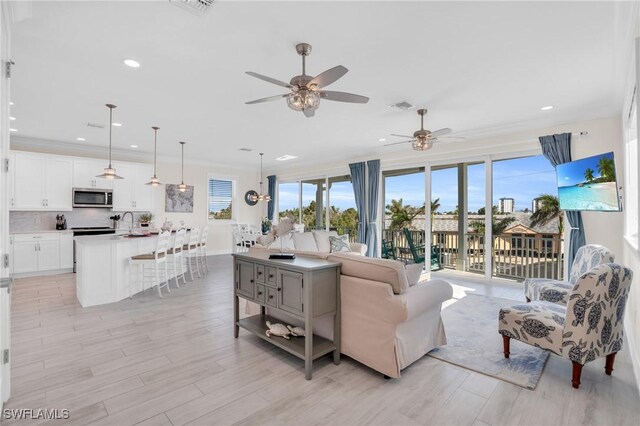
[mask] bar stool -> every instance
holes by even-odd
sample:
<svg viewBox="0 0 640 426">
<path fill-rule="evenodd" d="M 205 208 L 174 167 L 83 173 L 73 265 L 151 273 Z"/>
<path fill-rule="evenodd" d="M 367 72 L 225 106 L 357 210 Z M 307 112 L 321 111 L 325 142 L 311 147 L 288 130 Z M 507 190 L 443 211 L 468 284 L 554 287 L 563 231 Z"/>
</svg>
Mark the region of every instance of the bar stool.
<svg viewBox="0 0 640 426">
<path fill-rule="evenodd" d="M 137 266 L 141 268 L 141 275 L 142 291 L 145 291 L 145 281 L 148 277 L 151 283 L 150 287 L 156 286 L 158 291 L 159 297 L 162 297 L 162 293 L 161 288 L 166 287 L 170 294 L 167 269 L 167 251 L 171 234 L 168 230 L 159 234 L 157 238 L 155 251 L 151 253 L 132 256 L 129 261 L 130 267 L 130 298 L 132 297 L 133 283 L 132 274 L 133 276 L 133 267 Z M 161 279 L 160 271 L 164 273 L 164 279 Z"/>
<path fill-rule="evenodd" d="M 208 226 L 204 226 L 201 231 L 199 238 L 199 240 L 197 244 L 198 258 L 202 264 L 202 268 L 203 274 L 209 271 L 208 266 L 206 255 L 206 246 L 208 235 Z"/>
<path fill-rule="evenodd" d="M 176 231 L 171 246 L 167 251 L 169 257 L 169 261 L 173 267 L 173 271 L 176 287 L 179 288 L 179 279 L 181 278 L 186 285 L 185 268 L 182 250 L 185 241 L 186 233 L 186 229 L 182 228 Z"/>
<path fill-rule="evenodd" d="M 198 263 L 198 250 L 197 245 L 199 241 L 198 239 L 200 230 L 197 228 L 191 228 L 189 233 L 186 239 L 186 244 L 184 244 L 182 252 L 190 275 L 191 281 L 195 280 L 193 272 L 195 267 L 199 279 L 201 276 Z"/>
</svg>

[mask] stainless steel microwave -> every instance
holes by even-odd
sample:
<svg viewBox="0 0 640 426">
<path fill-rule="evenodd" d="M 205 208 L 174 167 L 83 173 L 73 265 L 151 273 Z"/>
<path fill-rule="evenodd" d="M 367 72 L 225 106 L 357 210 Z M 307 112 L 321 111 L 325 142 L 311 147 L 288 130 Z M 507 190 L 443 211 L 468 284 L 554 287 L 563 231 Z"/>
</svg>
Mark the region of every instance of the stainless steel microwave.
<svg viewBox="0 0 640 426">
<path fill-rule="evenodd" d="M 73 188 L 73 207 L 80 208 L 113 208 L 113 190 L 109 189 Z"/>
</svg>

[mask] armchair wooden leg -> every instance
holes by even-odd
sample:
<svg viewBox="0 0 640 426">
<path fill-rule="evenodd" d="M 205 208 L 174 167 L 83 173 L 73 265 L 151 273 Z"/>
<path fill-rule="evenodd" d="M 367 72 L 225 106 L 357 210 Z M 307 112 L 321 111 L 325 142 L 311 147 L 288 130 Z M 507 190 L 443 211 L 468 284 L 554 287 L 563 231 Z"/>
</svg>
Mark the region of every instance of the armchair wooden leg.
<svg viewBox="0 0 640 426">
<path fill-rule="evenodd" d="M 577 389 L 579 388 L 582 369 L 583 365 L 573 361 L 572 387 Z"/>
<path fill-rule="evenodd" d="M 616 353 L 612 353 L 606 356 L 605 371 L 606 375 L 611 375 L 613 368 Z"/>
<path fill-rule="evenodd" d="M 510 337 L 503 335 L 503 348 L 504 356 L 505 358 L 509 358 L 510 352 Z"/>
</svg>

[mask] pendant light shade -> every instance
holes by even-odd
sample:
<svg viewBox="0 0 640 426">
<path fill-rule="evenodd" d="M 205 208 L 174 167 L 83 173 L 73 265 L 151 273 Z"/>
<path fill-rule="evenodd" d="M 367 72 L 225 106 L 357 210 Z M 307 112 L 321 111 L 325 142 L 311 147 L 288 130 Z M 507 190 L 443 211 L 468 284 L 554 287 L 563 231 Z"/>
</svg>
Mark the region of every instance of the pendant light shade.
<svg viewBox="0 0 640 426">
<path fill-rule="evenodd" d="M 124 178 L 116 174 L 116 170 L 113 167 L 111 163 L 112 157 L 112 134 L 113 120 L 112 122 L 113 109 L 117 107 L 112 104 L 106 104 L 106 107 L 109 108 L 109 162 L 108 167 L 104 169 L 104 173 L 96 176 L 96 177 L 111 180 L 118 179 L 122 179 Z"/>
<path fill-rule="evenodd" d="M 263 159 L 263 153 L 260 153 L 260 183 L 259 181 L 260 187 L 260 193 L 257 195 L 253 195 L 250 197 L 251 201 L 255 202 L 259 201 L 263 201 L 267 202 L 271 200 L 271 196 L 267 194 L 263 194 L 263 183 L 262 179 L 263 171 L 262 173 Z"/>
<path fill-rule="evenodd" d="M 184 145 L 187 143 L 182 141 L 178 143 L 182 144 L 181 145 L 182 153 L 182 157 L 181 164 L 182 162 L 181 171 L 181 182 L 178 186 L 178 190 L 181 192 L 185 192 L 187 188 L 187 186 L 184 182 Z"/>
<path fill-rule="evenodd" d="M 157 132 L 160 128 L 156 126 L 151 127 L 154 131 L 154 173 L 149 182 L 145 184 L 154 187 L 156 187 L 161 185 L 161 183 L 158 178 L 156 173 L 157 165 Z"/>
</svg>

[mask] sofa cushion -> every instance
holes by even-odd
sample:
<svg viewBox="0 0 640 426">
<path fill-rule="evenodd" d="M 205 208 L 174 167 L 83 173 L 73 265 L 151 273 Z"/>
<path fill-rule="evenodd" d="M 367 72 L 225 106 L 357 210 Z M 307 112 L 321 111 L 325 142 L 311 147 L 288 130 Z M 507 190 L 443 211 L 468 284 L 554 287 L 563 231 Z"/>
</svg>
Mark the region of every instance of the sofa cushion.
<svg viewBox="0 0 640 426">
<path fill-rule="evenodd" d="M 343 235 L 339 236 L 329 236 L 330 244 L 330 250 L 333 254 L 333 252 L 351 252 L 350 244 L 348 235 Z"/>
<path fill-rule="evenodd" d="M 337 231 L 315 230 L 311 230 L 312 233 L 315 239 L 316 244 L 319 252 L 331 252 L 330 243 L 330 236 L 338 236 Z"/>
<path fill-rule="evenodd" d="M 364 257 L 354 253 L 337 252 L 331 254 L 327 259 L 342 263 L 341 272 L 342 275 L 356 277 L 389 284 L 395 294 L 401 294 L 407 291 L 409 287 L 406 271 L 403 263 L 395 260 Z"/>
<path fill-rule="evenodd" d="M 311 232 L 306 232 L 302 233 L 293 233 L 293 239 L 294 245 L 296 250 L 312 252 L 316 252 L 319 251 L 314 237 Z"/>
<path fill-rule="evenodd" d="M 408 264 L 405 267 L 407 277 L 408 285 L 411 286 L 416 285 L 420 280 L 425 265 L 423 261 L 422 263 L 418 263 Z"/>
</svg>

